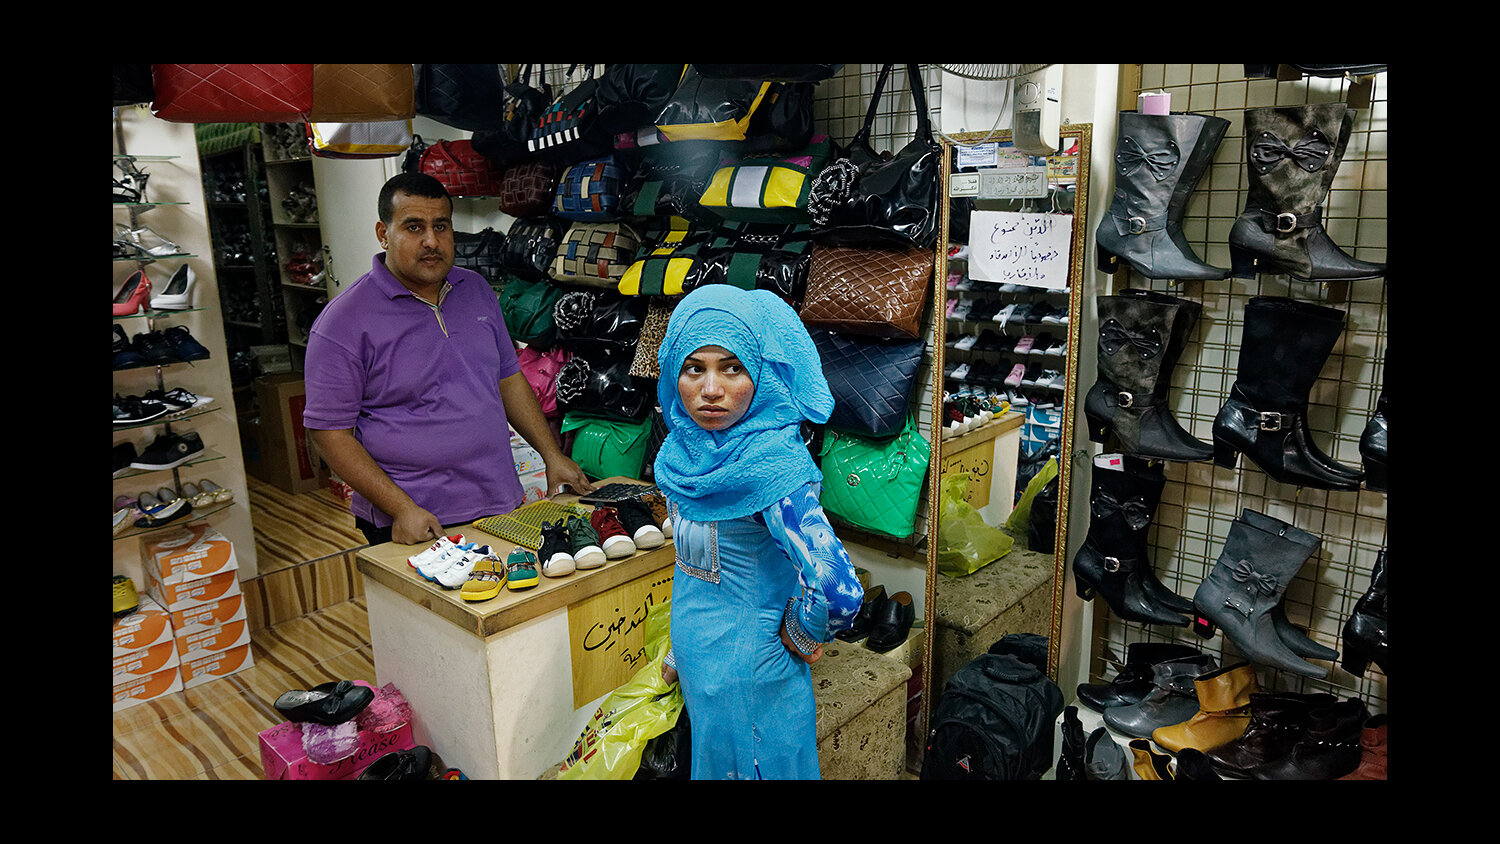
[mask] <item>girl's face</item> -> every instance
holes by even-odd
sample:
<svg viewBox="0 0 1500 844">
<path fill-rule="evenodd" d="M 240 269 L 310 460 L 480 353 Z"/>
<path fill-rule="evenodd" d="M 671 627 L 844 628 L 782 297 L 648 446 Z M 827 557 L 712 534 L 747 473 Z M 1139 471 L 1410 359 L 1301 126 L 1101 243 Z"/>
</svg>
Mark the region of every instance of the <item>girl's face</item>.
<svg viewBox="0 0 1500 844">
<path fill-rule="evenodd" d="M 678 377 L 678 389 L 681 400 L 691 419 L 704 429 L 711 431 L 723 430 L 735 424 L 745 415 L 754 393 L 754 386 L 743 364 L 736 356 L 722 347 L 710 345 L 698 349 L 686 358 Z"/>
</svg>

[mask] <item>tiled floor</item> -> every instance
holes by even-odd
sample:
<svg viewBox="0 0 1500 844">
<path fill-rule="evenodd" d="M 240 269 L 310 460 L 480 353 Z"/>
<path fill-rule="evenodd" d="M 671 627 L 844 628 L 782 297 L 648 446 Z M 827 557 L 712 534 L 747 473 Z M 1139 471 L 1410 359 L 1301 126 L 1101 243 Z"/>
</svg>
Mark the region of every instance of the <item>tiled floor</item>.
<svg viewBox="0 0 1500 844">
<path fill-rule="evenodd" d="M 263 779 L 256 734 L 284 720 L 271 705 L 281 693 L 339 679 L 363 680 L 374 685 L 375 672 L 364 599 L 356 598 L 261 630 L 252 635 L 253 668 L 113 714 L 113 776 L 115 780 Z"/>
</svg>

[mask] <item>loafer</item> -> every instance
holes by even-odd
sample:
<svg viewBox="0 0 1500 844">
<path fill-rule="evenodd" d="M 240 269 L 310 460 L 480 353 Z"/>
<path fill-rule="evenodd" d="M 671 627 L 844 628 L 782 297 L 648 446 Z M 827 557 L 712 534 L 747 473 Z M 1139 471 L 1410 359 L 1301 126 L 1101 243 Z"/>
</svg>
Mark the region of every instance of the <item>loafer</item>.
<svg viewBox="0 0 1500 844">
<path fill-rule="evenodd" d="M 431 780 L 442 779 L 445 769 L 440 757 L 428 747 L 424 745 L 418 745 L 413 748 L 393 751 L 382 756 L 360 773 L 357 780 Z"/>
<path fill-rule="evenodd" d="M 357 685 L 348 679 L 318 685 L 309 690 L 294 690 L 283 693 L 274 703 L 274 708 L 290 721 L 311 722 L 326 726 L 338 725 L 355 717 L 374 699 L 374 691 L 366 686 Z"/>
<path fill-rule="evenodd" d="M 856 642 L 867 637 L 874 626 L 876 615 L 881 603 L 887 600 L 885 587 L 878 584 L 866 589 L 861 607 L 850 627 L 835 633 L 835 638 L 847 642 Z"/>
<path fill-rule="evenodd" d="M 877 652 L 886 652 L 905 642 L 915 618 L 914 606 L 911 595 L 907 592 L 903 591 L 894 594 L 884 601 L 876 610 L 876 619 L 865 645 L 870 649 Z"/>
</svg>

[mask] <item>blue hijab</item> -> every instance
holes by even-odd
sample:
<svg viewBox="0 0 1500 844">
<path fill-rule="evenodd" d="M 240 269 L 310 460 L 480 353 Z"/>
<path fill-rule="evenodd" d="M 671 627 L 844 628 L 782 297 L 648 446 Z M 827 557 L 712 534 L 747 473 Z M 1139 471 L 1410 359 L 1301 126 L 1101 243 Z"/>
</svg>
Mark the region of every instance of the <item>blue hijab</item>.
<svg viewBox="0 0 1500 844">
<path fill-rule="evenodd" d="M 821 482 L 822 476 L 801 436 L 801 421 L 826 422 L 834 405 L 816 348 L 796 312 L 769 290 L 745 291 L 728 284 L 708 284 L 688 293 L 674 310 L 658 352 L 658 397 L 669 432 L 654 463 L 655 480 L 686 518 L 698 521 L 716 521 L 741 517 L 762 510 L 808 482 Z M 745 366 L 755 389 L 745 415 L 725 431 L 706 431 L 690 418 L 679 397 L 677 379 L 687 355 L 709 344 L 719 346 L 734 354 Z"/>
</svg>

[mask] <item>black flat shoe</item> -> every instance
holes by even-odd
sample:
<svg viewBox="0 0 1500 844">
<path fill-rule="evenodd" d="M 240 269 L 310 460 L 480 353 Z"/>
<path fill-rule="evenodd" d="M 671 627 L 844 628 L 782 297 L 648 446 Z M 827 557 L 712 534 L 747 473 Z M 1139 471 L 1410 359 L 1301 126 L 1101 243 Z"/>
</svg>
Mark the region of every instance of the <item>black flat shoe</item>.
<svg viewBox="0 0 1500 844">
<path fill-rule="evenodd" d="M 443 779 L 444 768 L 440 757 L 425 745 L 417 745 L 410 749 L 397 750 L 387 753 L 368 766 L 358 776 L 357 780 L 418 780 Z"/>
<path fill-rule="evenodd" d="M 327 726 L 333 726 L 349 720 L 357 715 L 374 700 L 374 691 L 368 687 L 357 685 L 347 679 L 318 685 L 307 691 L 296 690 L 285 692 L 275 701 L 274 706 L 288 720 L 300 722 L 313 722 Z"/>
<path fill-rule="evenodd" d="M 905 642 L 915 617 L 914 607 L 911 595 L 904 591 L 895 594 L 884 600 L 877 609 L 875 622 L 865 645 L 871 650 L 878 652 L 886 652 Z"/>
<path fill-rule="evenodd" d="M 867 637 L 874 626 L 877 612 L 881 603 L 887 600 L 884 585 L 876 585 L 866 589 L 861 607 L 850 628 L 835 633 L 835 638 L 847 642 L 856 642 Z"/>
</svg>

